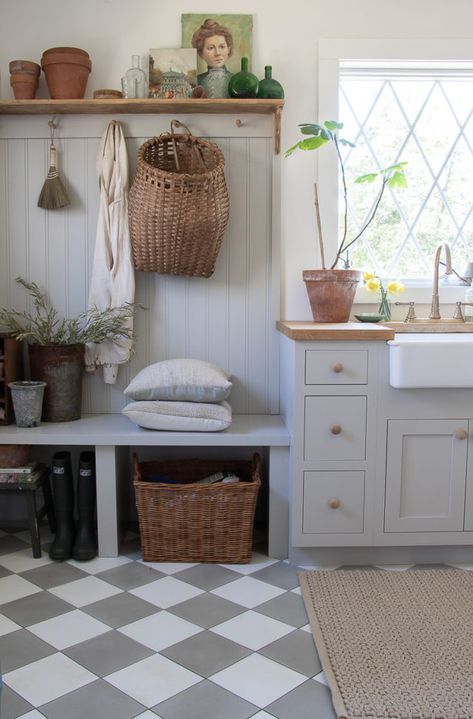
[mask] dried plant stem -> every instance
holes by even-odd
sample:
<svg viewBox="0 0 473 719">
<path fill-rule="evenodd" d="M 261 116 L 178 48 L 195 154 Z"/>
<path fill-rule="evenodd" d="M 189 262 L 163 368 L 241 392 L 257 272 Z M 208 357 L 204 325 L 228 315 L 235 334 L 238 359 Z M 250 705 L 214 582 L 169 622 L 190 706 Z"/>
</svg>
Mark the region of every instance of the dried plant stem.
<svg viewBox="0 0 473 719">
<path fill-rule="evenodd" d="M 314 201 L 316 212 L 317 226 L 319 246 L 321 261 L 322 269 L 326 269 L 323 240 L 321 223 L 319 202 L 318 197 L 317 183 L 314 183 Z"/>
</svg>

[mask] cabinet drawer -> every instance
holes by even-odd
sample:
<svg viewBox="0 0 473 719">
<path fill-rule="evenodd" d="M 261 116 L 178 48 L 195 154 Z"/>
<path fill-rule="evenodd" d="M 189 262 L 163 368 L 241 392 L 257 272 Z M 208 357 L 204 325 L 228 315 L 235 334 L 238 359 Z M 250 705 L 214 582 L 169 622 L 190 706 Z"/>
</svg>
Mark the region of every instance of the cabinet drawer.
<svg viewBox="0 0 473 719">
<path fill-rule="evenodd" d="M 307 350 L 305 354 L 305 385 L 318 385 L 367 384 L 368 364 L 368 350 Z"/>
<path fill-rule="evenodd" d="M 364 472 L 360 471 L 326 472 L 319 472 L 310 471 L 304 472 L 303 527 L 303 534 L 332 533 L 362 533 L 364 524 Z"/>
<path fill-rule="evenodd" d="M 304 458 L 309 461 L 334 460 L 365 460 L 366 448 L 366 426 L 367 400 L 365 396 L 316 396 L 305 398 Z"/>
</svg>

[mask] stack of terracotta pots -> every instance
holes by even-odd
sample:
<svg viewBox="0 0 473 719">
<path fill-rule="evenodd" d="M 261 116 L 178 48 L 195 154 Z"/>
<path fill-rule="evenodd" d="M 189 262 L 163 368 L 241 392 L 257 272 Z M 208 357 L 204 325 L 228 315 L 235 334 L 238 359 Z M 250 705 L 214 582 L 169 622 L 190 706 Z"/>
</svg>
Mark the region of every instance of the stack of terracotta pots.
<svg viewBox="0 0 473 719">
<path fill-rule="evenodd" d="M 10 79 L 10 84 L 13 90 L 15 99 L 34 99 L 38 86 L 39 77 L 41 70 L 40 66 L 35 62 L 24 60 L 14 60 L 9 63 Z"/>
<path fill-rule="evenodd" d="M 80 99 L 84 97 L 88 77 L 91 70 L 91 61 L 88 53 L 82 49 L 71 47 L 55 47 L 44 51 L 41 60 L 41 66 L 45 75 L 50 97 L 54 99 Z"/>
</svg>

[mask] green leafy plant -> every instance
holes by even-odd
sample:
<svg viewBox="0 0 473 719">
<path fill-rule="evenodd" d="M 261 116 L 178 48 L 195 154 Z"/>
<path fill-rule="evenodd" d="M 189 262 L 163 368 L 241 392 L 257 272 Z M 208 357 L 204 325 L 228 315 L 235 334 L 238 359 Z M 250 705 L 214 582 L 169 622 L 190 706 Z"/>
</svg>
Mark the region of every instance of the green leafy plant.
<svg viewBox="0 0 473 719">
<path fill-rule="evenodd" d="M 380 185 L 376 199 L 372 209 L 361 228 L 353 238 L 348 238 L 348 194 L 345 168 L 340 146 L 346 146 L 355 147 L 355 144 L 344 138 L 340 137 L 339 132 L 344 127 L 343 123 L 332 121 L 325 121 L 322 125 L 311 123 L 304 123 L 299 125 L 301 133 L 306 136 L 285 152 L 286 157 L 292 155 L 296 150 L 309 151 L 317 150 L 331 142 L 335 147 L 341 174 L 344 202 L 343 225 L 342 237 L 331 269 L 335 268 L 346 252 L 363 234 L 374 219 L 376 215 L 387 185 L 392 188 L 407 188 L 407 181 L 405 173 L 406 162 L 398 162 L 376 172 L 370 172 L 359 177 L 354 181 L 359 184 L 371 184 L 379 180 Z M 319 245 L 323 269 L 325 269 L 325 259 L 323 238 L 320 217 L 317 188 L 316 183 L 314 186 Z"/>
<path fill-rule="evenodd" d="M 12 331 L 13 335 L 20 340 L 26 339 L 30 344 L 48 345 L 53 344 L 65 345 L 86 343 L 91 342 L 99 344 L 107 340 L 114 340 L 120 338 L 132 338 L 132 331 L 130 327 L 130 320 L 141 306 L 133 303 L 126 303 L 117 307 L 100 310 L 95 307 L 79 314 L 76 318 L 70 319 L 60 317 L 56 309 L 52 306 L 44 292 L 34 282 L 30 283 L 18 276 L 15 281 L 27 290 L 33 302 L 33 312 L 19 311 L 0 308 L 0 324 Z"/>
</svg>

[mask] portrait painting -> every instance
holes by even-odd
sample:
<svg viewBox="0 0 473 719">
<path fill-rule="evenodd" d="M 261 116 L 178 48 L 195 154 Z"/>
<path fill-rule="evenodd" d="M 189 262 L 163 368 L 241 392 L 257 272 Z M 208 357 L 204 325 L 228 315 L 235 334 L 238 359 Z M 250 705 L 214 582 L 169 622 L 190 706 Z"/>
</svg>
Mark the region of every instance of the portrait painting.
<svg viewBox="0 0 473 719">
<path fill-rule="evenodd" d="M 175 99 L 191 97 L 193 90 L 197 83 L 197 50 L 193 48 L 184 48 L 172 49 L 149 49 L 149 97 L 165 99 Z"/>
<path fill-rule="evenodd" d="M 253 15 L 223 14 L 210 15 L 206 14 L 182 14 L 181 18 L 182 26 L 182 46 L 186 48 L 195 48 L 197 53 L 197 85 L 203 87 L 208 97 L 213 98 L 223 98 L 228 97 L 228 84 L 231 76 L 241 70 L 241 57 L 247 57 L 250 71 L 252 55 L 252 31 Z"/>
</svg>

